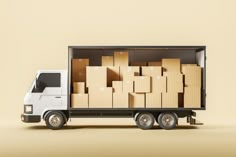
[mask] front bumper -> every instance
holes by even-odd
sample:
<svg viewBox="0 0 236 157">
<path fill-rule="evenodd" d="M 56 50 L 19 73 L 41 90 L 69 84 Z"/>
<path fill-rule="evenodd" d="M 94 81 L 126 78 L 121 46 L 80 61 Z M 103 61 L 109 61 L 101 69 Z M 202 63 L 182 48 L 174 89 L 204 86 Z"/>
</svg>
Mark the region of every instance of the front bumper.
<svg viewBox="0 0 236 157">
<path fill-rule="evenodd" d="M 21 120 L 26 123 L 34 123 L 42 121 L 41 120 L 41 116 L 39 115 L 33 115 L 21 114 Z"/>
</svg>

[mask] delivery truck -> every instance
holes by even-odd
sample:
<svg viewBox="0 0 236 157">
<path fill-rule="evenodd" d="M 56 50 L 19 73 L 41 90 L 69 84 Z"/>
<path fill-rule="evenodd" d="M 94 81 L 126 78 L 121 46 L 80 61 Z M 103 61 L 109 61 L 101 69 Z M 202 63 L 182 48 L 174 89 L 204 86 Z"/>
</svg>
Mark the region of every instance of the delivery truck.
<svg viewBox="0 0 236 157">
<path fill-rule="evenodd" d="M 180 118 L 186 118 L 187 122 L 191 125 L 197 124 L 195 119 L 197 111 L 206 109 L 206 46 L 68 46 L 68 63 L 67 70 L 39 70 L 29 90 L 24 97 L 24 112 L 21 116 L 22 121 L 28 123 L 34 123 L 44 120 L 48 128 L 56 130 L 62 128 L 71 118 L 124 118 L 128 117 L 133 118 L 137 126 L 142 129 L 150 129 L 154 127 L 155 121 L 162 129 L 172 129 L 176 127 Z M 56 55 L 55 58 L 52 62 L 56 61 Z"/>
</svg>

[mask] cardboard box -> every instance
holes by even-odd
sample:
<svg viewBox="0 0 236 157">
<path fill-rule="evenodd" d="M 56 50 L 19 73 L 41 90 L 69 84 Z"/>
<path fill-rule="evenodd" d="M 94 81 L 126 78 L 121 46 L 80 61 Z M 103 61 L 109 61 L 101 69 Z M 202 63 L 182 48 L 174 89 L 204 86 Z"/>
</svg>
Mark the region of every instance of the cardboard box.
<svg viewBox="0 0 236 157">
<path fill-rule="evenodd" d="M 73 82 L 73 93 L 81 94 L 85 93 L 85 83 L 83 82 Z"/>
<path fill-rule="evenodd" d="M 184 76 L 184 85 L 188 87 L 191 86 L 201 87 L 201 67 L 199 66 L 183 66 L 182 69 Z"/>
<path fill-rule="evenodd" d="M 167 92 L 170 92 L 183 93 L 183 75 L 178 72 L 164 72 L 163 75 L 166 76 L 167 76 Z"/>
<path fill-rule="evenodd" d="M 127 67 L 120 67 L 120 80 L 129 81 L 134 81 L 134 76 L 139 76 L 140 74 L 140 67 L 136 66 L 131 66 Z"/>
<path fill-rule="evenodd" d="M 157 77 L 152 77 L 151 80 L 151 92 L 154 93 L 166 93 L 167 91 L 167 77 L 165 76 L 155 76 Z"/>
<path fill-rule="evenodd" d="M 180 59 L 176 58 L 171 58 L 169 59 L 162 59 L 162 63 L 163 71 L 170 72 L 179 72 L 180 74 Z"/>
<path fill-rule="evenodd" d="M 88 94 L 71 94 L 71 107 L 74 108 L 88 108 Z"/>
<path fill-rule="evenodd" d="M 129 107 L 132 108 L 145 108 L 145 94 L 135 93 L 129 93 Z"/>
<path fill-rule="evenodd" d="M 134 92 L 137 93 L 147 93 L 151 92 L 151 87 L 150 87 L 151 85 L 150 80 L 150 76 L 135 76 L 134 79 Z"/>
<path fill-rule="evenodd" d="M 161 106 L 162 100 L 161 102 L 162 96 L 161 97 L 162 93 L 146 93 L 146 101 L 145 105 L 146 103 L 146 108 L 161 108 Z"/>
<path fill-rule="evenodd" d="M 113 94 L 114 93 L 122 93 L 123 91 L 123 81 L 112 81 Z"/>
<path fill-rule="evenodd" d="M 200 108 L 201 106 L 201 88 L 199 87 L 185 87 L 184 90 L 184 108 Z"/>
<path fill-rule="evenodd" d="M 115 66 L 107 66 L 107 87 L 112 87 L 112 81 L 119 81 L 119 75 L 120 71 L 119 67 Z"/>
<path fill-rule="evenodd" d="M 85 82 L 86 80 L 86 66 L 89 66 L 89 59 L 72 59 L 71 63 L 72 75 L 72 82 Z"/>
<path fill-rule="evenodd" d="M 118 92 L 120 93 L 113 93 L 113 108 L 128 108 L 129 106 L 129 93 L 124 93 Z"/>
<path fill-rule="evenodd" d="M 89 108 L 112 108 L 112 87 L 106 87 L 96 88 L 92 87 L 90 88 L 89 89 Z"/>
<path fill-rule="evenodd" d="M 102 56 L 102 66 L 114 66 L 113 60 L 113 56 Z"/>
<path fill-rule="evenodd" d="M 148 66 L 162 66 L 161 62 L 148 62 Z"/>
<path fill-rule="evenodd" d="M 178 108 L 178 93 L 174 92 L 171 92 L 167 93 L 162 93 L 162 108 Z"/>
<path fill-rule="evenodd" d="M 129 56 L 128 52 L 114 52 L 114 66 L 128 66 L 129 64 Z"/>
<path fill-rule="evenodd" d="M 133 62 L 132 61 L 131 66 L 147 66 L 147 62 Z"/>
<path fill-rule="evenodd" d="M 183 74 L 183 68 L 187 66 L 197 66 L 197 64 L 181 64 L 181 71 Z"/>
<path fill-rule="evenodd" d="M 162 76 L 162 67 L 160 66 L 148 66 L 144 67 L 141 67 L 142 75 L 143 76 L 150 76 L 154 77 L 158 76 Z"/>
<path fill-rule="evenodd" d="M 86 67 L 86 72 L 87 70 L 86 77 L 86 86 L 89 87 L 98 87 L 96 88 L 102 87 L 106 87 L 107 85 L 107 67 L 95 66 L 90 66 Z"/>
<path fill-rule="evenodd" d="M 135 92 L 134 91 L 134 81 L 122 81 L 123 83 L 123 93 Z"/>
</svg>

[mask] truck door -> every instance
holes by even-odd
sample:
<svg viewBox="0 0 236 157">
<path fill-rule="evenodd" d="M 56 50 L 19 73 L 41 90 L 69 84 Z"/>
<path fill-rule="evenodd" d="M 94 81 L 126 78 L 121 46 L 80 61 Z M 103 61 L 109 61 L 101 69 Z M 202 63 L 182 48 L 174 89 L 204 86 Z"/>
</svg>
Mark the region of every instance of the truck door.
<svg viewBox="0 0 236 157">
<path fill-rule="evenodd" d="M 36 86 L 34 90 L 36 90 L 38 94 L 39 92 L 40 94 L 38 102 L 38 105 L 34 106 L 37 108 L 37 111 L 41 111 L 46 108 L 50 108 L 51 109 L 55 108 L 56 109 L 60 106 L 62 105 L 62 99 L 61 95 L 62 91 L 61 84 L 61 74 L 59 73 L 41 73 L 36 81 Z"/>
</svg>

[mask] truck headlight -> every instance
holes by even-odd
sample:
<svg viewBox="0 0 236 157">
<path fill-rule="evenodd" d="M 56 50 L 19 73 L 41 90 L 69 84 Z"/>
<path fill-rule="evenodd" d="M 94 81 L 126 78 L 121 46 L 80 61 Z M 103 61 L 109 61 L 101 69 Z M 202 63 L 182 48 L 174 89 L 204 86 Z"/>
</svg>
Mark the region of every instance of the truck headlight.
<svg viewBox="0 0 236 157">
<path fill-rule="evenodd" d="M 24 108 L 24 113 L 31 114 L 33 113 L 33 106 L 31 105 L 25 105 Z"/>
</svg>

